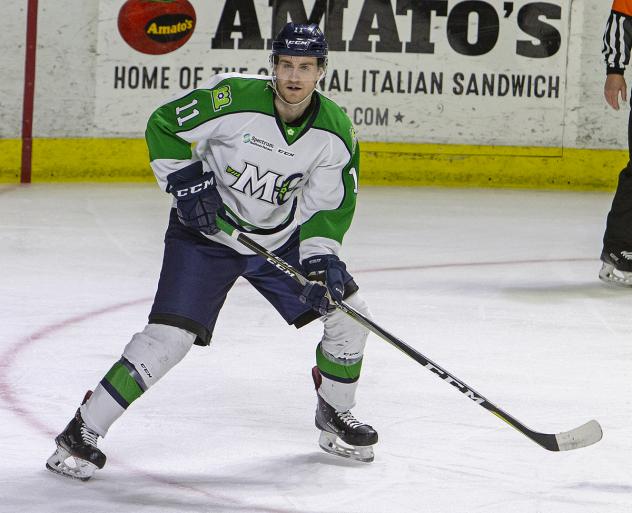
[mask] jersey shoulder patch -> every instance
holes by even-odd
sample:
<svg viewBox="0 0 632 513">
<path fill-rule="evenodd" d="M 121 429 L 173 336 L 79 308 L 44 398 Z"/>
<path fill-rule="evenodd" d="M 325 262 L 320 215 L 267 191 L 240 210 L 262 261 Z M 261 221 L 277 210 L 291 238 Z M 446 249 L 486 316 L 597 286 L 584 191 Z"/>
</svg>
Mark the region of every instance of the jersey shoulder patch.
<svg viewBox="0 0 632 513">
<path fill-rule="evenodd" d="M 232 111 L 236 112 L 249 111 L 260 112 L 273 115 L 273 95 L 269 83 L 269 77 L 254 75 L 242 75 L 233 73 L 220 75 L 209 84 L 212 107 L 215 112 L 224 111 Z"/>
</svg>

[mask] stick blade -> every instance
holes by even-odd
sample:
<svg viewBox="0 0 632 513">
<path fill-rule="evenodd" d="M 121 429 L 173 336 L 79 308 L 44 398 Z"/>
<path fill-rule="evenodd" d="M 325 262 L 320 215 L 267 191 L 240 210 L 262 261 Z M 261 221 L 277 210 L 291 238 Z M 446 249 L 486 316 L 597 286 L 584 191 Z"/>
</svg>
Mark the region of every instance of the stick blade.
<svg viewBox="0 0 632 513">
<path fill-rule="evenodd" d="M 571 450 L 588 446 L 594 444 L 602 439 L 603 433 L 600 425 L 596 420 L 592 420 L 572 430 L 560 433 L 555 435 L 559 451 Z"/>
</svg>

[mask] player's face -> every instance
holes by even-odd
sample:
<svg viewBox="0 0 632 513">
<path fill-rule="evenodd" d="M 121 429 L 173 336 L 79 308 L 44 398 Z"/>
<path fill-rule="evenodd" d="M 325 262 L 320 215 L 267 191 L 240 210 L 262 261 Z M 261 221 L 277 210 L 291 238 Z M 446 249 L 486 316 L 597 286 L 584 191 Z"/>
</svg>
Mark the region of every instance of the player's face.
<svg viewBox="0 0 632 513">
<path fill-rule="evenodd" d="M 290 103 L 296 103 L 303 100 L 312 93 L 322 72 L 322 68 L 318 67 L 318 62 L 316 57 L 309 57 L 280 55 L 275 66 L 276 84 L 277 89 L 285 100 Z"/>
</svg>

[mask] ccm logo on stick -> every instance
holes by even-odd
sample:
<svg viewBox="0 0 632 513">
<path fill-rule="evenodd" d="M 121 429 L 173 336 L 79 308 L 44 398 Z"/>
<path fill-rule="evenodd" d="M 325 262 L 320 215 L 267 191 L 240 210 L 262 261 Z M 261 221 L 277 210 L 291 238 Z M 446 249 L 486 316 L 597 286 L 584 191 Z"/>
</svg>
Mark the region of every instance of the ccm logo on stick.
<svg viewBox="0 0 632 513">
<path fill-rule="evenodd" d="M 482 404 L 485 400 L 485 399 L 477 396 L 462 383 L 457 380 L 449 375 L 445 374 L 442 370 L 437 368 L 428 362 L 423 366 L 436 374 L 440 377 L 445 381 L 452 385 L 463 393 L 469 398 L 478 404 Z"/>
<path fill-rule="evenodd" d="M 273 265 L 286 274 L 293 278 L 295 277 L 295 274 L 293 273 L 288 269 L 279 263 L 278 263 L 273 259 L 269 257 L 265 260 L 271 264 Z"/>
</svg>

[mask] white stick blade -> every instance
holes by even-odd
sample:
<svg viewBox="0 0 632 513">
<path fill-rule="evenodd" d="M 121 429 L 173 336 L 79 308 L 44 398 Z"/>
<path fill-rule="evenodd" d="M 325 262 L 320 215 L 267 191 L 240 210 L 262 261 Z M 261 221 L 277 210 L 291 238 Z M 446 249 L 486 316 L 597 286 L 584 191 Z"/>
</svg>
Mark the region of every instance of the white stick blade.
<svg viewBox="0 0 632 513">
<path fill-rule="evenodd" d="M 560 451 L 570 450 L 588 446 L 593 444 L 601 440 L 603 434 L 600 424 L 595 420 L 591 420 L 585 424 L 569 431 L 560 433 L 555 435 Z"/>
</svg>

